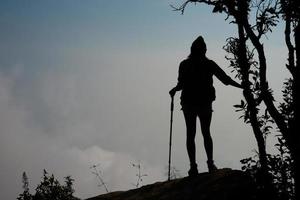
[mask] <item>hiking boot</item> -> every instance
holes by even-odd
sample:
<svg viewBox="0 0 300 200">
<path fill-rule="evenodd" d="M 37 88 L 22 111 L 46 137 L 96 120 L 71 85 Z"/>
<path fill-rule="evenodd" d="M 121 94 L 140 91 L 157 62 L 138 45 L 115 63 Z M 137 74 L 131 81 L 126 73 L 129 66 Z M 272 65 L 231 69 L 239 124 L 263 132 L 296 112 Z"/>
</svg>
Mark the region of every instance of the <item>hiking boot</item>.
<svg viewBox="0 0 300 200">
<path fill-rule="evenodd" d="M 190 169 L 188 172 L 189 177 L 194 177 L 198 175 L 198 173 L 197 164 L 191 164 Z"/>
<path fill-rule="evenodd" d="M 212 161 L 207 161 L 207 164 L 209 173 L 210 173 L 214 172 L 218 169 L 214 163 L 213 159 Z"/>
</svg>

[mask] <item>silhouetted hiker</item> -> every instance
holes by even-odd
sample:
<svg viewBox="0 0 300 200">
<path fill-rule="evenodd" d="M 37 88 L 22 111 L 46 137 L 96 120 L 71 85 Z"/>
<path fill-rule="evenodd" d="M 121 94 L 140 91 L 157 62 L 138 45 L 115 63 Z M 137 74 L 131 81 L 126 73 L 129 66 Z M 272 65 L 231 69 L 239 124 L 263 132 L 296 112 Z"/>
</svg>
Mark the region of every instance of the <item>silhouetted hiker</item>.
<svg viewBox="0 0 300 200">
<path fill-rule="evenodd" d="M 201 125 L 201 129 L 204 140 L 204 144 L 207 156 L 207 162 L 209 173 L 217 169 L 214 163 L 213 156 L 213 144 L 210 131 L 210 127 L 212 115 L 212 102 L 216 99 L 215 90 L 213 86 L 213 75 L 215 75 L 220 81 L 226 85 L 231 85 L 239 88 L 243 87 L 228 76 L 225 73 L 214 61 L 208 59 L 205 54 L 207 49 L 203 38 L 200 36 L 192 43 L 191 52 L 187 59 L 181 62 L 179 68 L 178 83 L 174 88 L 170 90 L 169 94 L 173 97 L 177 91 L 182 90 L 181 97 L 181 103 L 186 125 L 186 130 L 187 134 L 186 145 L 190 163 L 190 169 L 188 172 L 189 176 L 193 176 L 198 174 L 197 164 L 195 158 L 195 146 L 196 124 L 196 118 L 199 117 Z"/>
</svg>

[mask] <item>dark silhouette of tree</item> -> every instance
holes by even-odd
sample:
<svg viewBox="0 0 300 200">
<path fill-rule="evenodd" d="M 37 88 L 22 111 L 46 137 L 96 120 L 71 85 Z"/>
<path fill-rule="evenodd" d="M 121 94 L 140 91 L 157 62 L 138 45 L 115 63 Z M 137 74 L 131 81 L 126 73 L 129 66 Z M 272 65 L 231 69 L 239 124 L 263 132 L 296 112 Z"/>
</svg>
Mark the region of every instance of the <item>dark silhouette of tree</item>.
<svg viewBox="0 0 300 200">
<path fill-rule="evenodd" d="M 27 176 L 25 172 L 23 174 L 23 180 L 22 178 L 24 191 L 23 193 L 19 195 L 18 200 L 80 200 L 72 195 L 74 194 L 73 184 L 74 180 L 69 176 L 65 177 L 65 182 L 64 184 L 60 184 L 58 180 L 55 178 L 53 174 L 51 175 L 50 176 L 46 170 L 44 170 L 43 175 L 42 181 L 39 184 L 36 189 L 36 193 L 34 195 L 30 194 L 29 189 L 29 184 Z"/>
<path fill-rule="evenodd" d="M 25 171 L 24 173 L 23 171 L 22 179 L 23 185 L 23 189 L 24 189 L 23 193 L 20 194 L 18 198 L 17 196 L 17 200 L 32 200 L 33 198 L 34 197 L 30 194 L 29 187 L 29 183 L 28 178 Z"/>
<path fill-rule="evenodd" d="M 300 139 L 297 130 L 300 125 L 300 102 L 299 98 L 300 90 L 300 16 L 300 4 L 299 0 L 187 0 L 178 8 L 173 6 L 174 9 L 183 13 L 188 3 L 203 3 L 213 7 L 213 13 L 225 13 L 230 20 L 237 25 L 238 38 L 229 38 L 225 50 L 233 56 L 229 58 L 231 65 L 237 73 L 237 77 L 241 79 L 244 90 L 243 92 L 246 102 L 242 101 L 240 105 L 235 106 L 244 112 L 244 116 L 245 122 L 250 123 L 258 145 L 260 167 L 261 173 L 268 177 L 269 172 L 268 158 L 265 147 L 265 137 L 266 133 L 270 132 L 271 126 L 267 125 L 269 123 L 274 124 L 278 129 L 284 140 L 294 162 L 291 163 L 295 182 L 296 194 L 296 199 L 299 199 L 299 161 L 299 145 Z M 281 19 L 285 25 L 285 34 L 284 38 L 288 51 L 286 67 L 291 74 L 290 85 L 291 83 L 290 100 L 283 108 L 282 103 L 279 107 L 274 104 L 274 99 L 271 88 L 269 87 L 267 79 L 267 65 L 266 50 L 263 45 L 262 36 L 270 33 L 273 27 L 277 25 Z M 251 52 L 247 46 L 250 43 L 254 48 Z M 261 107 L 265 107 L 265 114 L 261 114 Z M 259 59 L 254 61 L 254 55 Z M 285 108 L 289 109 L 287 116 Z M 249 20 L 255 18 L 253 23 Z M 264 179 L 267 183 L 269 178 Z"/>
<path fill-rule="evenodd" d="M 61 185 L 57 179 L 55 179 L 54 175 L 49 175 L 47 171 L 45 169 L 43 173 L 43 178 L 41 182 L 37 187 L 36 190 L 36 194 L 35 194 L 33 199 L 44 200 L 59 200 L 63 199 L 68 200 L 76 200 L 78 199 L 73 196 L 74 190 L 72 187 L 73 183 L 74 180 L 69 176 L 65 177 L 65 184 Z"/>
</svg>

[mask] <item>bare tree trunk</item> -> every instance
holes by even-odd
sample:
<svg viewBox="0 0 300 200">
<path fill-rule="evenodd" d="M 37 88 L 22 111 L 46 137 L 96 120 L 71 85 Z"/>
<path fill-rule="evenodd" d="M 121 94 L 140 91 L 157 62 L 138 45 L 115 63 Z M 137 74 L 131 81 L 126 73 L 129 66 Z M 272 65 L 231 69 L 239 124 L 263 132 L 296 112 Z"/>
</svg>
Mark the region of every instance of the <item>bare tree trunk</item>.
<svg viewBox="0 0 300 200">
<path fill-rule="evenodd" d="M 239 24 L 238 26 L 239 32 L 239 57 L 238 55 L 239 60 L 238 62 L 242 69 L 242 83 L 245 87 L 245 88 L 243 92 L 245 98 L 248 104 L 248 108 L 250 115 L 250 122 L 257 142 L 259 153 L 259 155 L 261 166 L 264 172 L 267 168 L 267 163 L 266 152 L 265 141 L 263 135 L 263 133 L 261 132 L 257 116 L 257 111 L 255 102 L 254 97 L 251 91 L 249 81 L 249 65 L 247 61 L 246 53 L 245 38 L 243 28 L 243 26 Z"/>
<path fill-rule="evenodd" d="M 285 138 L 287 142 L 289 150 L 290 150 L 292 158 L 294 161 L 293 172 L 294 174 L 296 199 L 300 199 L 299 194 L 300 191 L 299 186 L 299 182 L 300 170 L 299 166 L 300 162 L 299 153 L 299 144 L 300 140 L 298 131 L 298 127 L 300 123 L 300 101 L 299 103 L 300 97 L 300 65 L 300 30 L 299 21 L 296 27 L 293 31 L 295 40 L 295 48 L 292 44 L 291 39 L 291 35 L 292 19 L 291 14 L 293 9 L 288 1 L 286 4 L 284 4 L 286 18 L 285 19 L 286 24 L 285 31 L 285 39 L 289 54 L 287 67 L 291 73 L 293 77 L 293 89 L 292 87 L 293 105 L 294 117 L 289 124 L 288 133 Z"/>
<path fill-rule="evenodd" d="M 274 120 L 280 131 L 284 136 L 286 139 L 288 136 L 288 129 L 283 117 L 275 106 L 273 101 L 273 97 L 269 90 L 268 84 L 266 78 L 266 70 L 267 66 L 266 59 L 263 46 L 260 42 L 259 39 L 254 33 L 248 21 L 249 20 L 244 19 L 243 22 L 244 27 L 252 43 L 257 51 L 259 59 L 260 71 L 261 91 L 262 98 L 271 116 Z"/>
<path fill-rule="evenodd" d="M 266 172 L 267 174 L 267 160 L 265 142 L 262 131 L 261 132 L 260 127 L 257 115 L 257 110 L 256 106 L 255 99 L 250 88 L 249 76 L 249 72 L 250 66 L 248 62 L 247 56 L 246 41 L 244 29 L 243 24 L 243 18 L 247 18 L 247 8 L 242 1 L 239 1 L 238 6 L 239 11 L 236 17 L 237 22 L 238 26 L 239 42 L 239 49 L 238 62 L 240 66 L 242 74 L 242 83 L 244 87 L 245 88 L 243 93 L 246 100 L 248 104 L 248 109 L 250 113 L 250 121 L 256 140 L 258 145 L 259 155 L 262 171 Z"/>
<path fill-rule="evenodd" d="M 299 153 L 299 142 L 300 142 L 298 130 L 297 130 L 300 123 L 300 109 L 299 111 L 300 105 L 299 99 L 300 91 L 300 58 L 300 29 L 299 22 L 300 24 L 299 13 L 298 16 L 298 23 L 296 27 L 293 31 L 295 40 L 295 48 L 291 41 L 291 36 L 293 20 L 295 23 L 296 14 L 299 7 L 299 2 L 287 1 L 281 1 L 281 4 L 285 18 L 285 39 L 286 45 L 288 49 L 288 63 L 286 66 L 292 75 L 293 79 L 293 86 L 292 91 L 293 103 L 292 108 L 293 106 L 294 115 L 290 122 L 288 122 L 288 131 L 286 135 L 283 135 L 286 140 L 289 149 L 291 153 L 291 156 L 294 161 L 293 171 L 294 175 L 295 185 L 295 191 L 296 199 L 300 199 L 299 193 L 300 191 L 299 186 L 299 180 L 300 170 L 299 166 L 300 162 Z"/>
<path fill-rule="evenodd" d="M 260 178 L 264 187 L 264 192 L 265 197 L 267 197 L 271 199 L 275 199 L 276 197 L 274 188 L 272 184 L 271 177 L 269 173 L 268 167 L 268 163 L 266 151 L 265 140 L 263 136 L 263 132 L 261 131 L 260 126 L 257 115 L 258 113 L 257 109 L 257 105 L 254 97 L 250 88 L 249 73 L 250 65 L 248 61 L 247 54 L 245 33 L 244 29 L 243 22 L 248 19 L 247 11 L 248 7 L 247 3 L 244 1 L 238 1 L 238 12 L 236 18 L 238 26 L 239 44 L 239 49 L 238 62 L 240 66 L 242 74 L 242 83 L 245 88 L 243 92 L 245 98 L 248 104 L 248 109 L 250 113 L 250 122 L 257 142 L 259 153 L 259 158 L 261 166 Z"/>
<path fill-rule="evenodd" d="M 300 159 L 299 150 L 300 152 L 299 146 L 300 138 L 299 134 L 300 114 L 300 101 L 299 103 L 300 97 L 300 23 L 299 21 L 294 31 L 295 37 L 296 60 L 296 64 L 294 82 L 294 109 L 295 107 L 294 114 L 294 122 L 291 129 L 291 136 L 293 148 L 291 149 L 292 155 L 294 159 L 295 164 L 294 168 L 295 174 L 295 181 L 296 199 L 300 199 L 300 195 L 299 197 L 300 191 L 300 176 Z"/>
</svg>

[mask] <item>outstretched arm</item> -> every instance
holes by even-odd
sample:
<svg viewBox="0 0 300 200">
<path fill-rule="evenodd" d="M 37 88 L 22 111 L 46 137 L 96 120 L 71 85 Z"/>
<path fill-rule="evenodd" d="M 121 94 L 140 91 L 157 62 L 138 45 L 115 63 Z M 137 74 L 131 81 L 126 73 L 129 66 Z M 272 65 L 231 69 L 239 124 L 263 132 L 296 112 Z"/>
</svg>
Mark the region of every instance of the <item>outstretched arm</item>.
<svg viewBox="0 0 300 200">
<path fill-rule="evenodd" d="M 238 88 L 243 89 L 242 85 L 238 83 L 230 78 L 229 85 L 231 85 Z"/>
<path fill-rule="evenodd" d="M 214 64 L 214 74 L 222 83 L 226 85 L 230 85 L 235 87 L 243 89 L 242 85 L 238 83 L 229 77 L 217 64 L 213 62 Z"/>
</svg>

